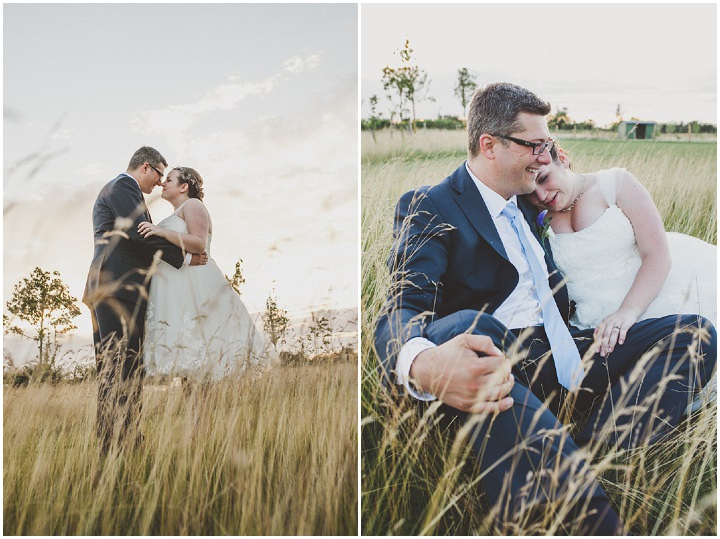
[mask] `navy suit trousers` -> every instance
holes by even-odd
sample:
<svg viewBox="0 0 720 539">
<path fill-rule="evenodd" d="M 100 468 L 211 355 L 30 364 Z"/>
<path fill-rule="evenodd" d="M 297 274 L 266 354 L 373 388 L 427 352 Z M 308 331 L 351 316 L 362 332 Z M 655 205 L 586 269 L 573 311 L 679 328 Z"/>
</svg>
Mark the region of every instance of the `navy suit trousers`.
<svg viewBox="0 0 720 539">
<path fill-rule="evenodd" d="M 98 382 L 97 433 L 100 441 L 102 453 L 107 453 L 113 439 L 125 440 L 133 428 L 136 432 L 135 442 L 141 438 L 137 425 L 142 407 L 142 388 L 144 372 L 142 362 L 142 349 L 146 312 L 146 302 L 139 299 L 135 302 L 114 298 L 106 298 L 103 302 L 94 304 L 91 310 L 92 316 Z"/>
<path fill-rule="evenodd" d="M 570 514 L 589 515 L 588 506 L 597 509 L 593 516 L 582 516 L 580 525 L 586 534 L 623 534 L 622 525 L 607 501 L 607 496 L 589 469 L 579 448 L 592 443 L 627 448 L 650 443 L 667 434 L 678 422 L 695 393 L 708 382 L 716 362 L 716 331 L 709 322 L 695 315 L 673 316 L 639 322 L 629 330 L 626 341 L 605 358 L 594 354 L 580 389 L 569 393 L 558 382 L 548 343 L 542 327 L 510 331 L 491 315 L 466 309 L 429 324 L 427 337 L 438 345 L 462 333 L 488 334 L 498 348 L 508 353 L 515 348 L 513 372 L 516 382 L 511 394 L 515 402 L 511 410 L 491 416 L 467 414 L 444 405 L 443 409 L 466 423 L 472 422 L 471 444 L 481 466 L 482 483 L 501 533 L 512 532 L 512 526 L 528 508 L 551 508 L 554 502 L 574 507 Z M 593 330 L 570 329 L 582 357 L 591 346 Z"/>
</svg>

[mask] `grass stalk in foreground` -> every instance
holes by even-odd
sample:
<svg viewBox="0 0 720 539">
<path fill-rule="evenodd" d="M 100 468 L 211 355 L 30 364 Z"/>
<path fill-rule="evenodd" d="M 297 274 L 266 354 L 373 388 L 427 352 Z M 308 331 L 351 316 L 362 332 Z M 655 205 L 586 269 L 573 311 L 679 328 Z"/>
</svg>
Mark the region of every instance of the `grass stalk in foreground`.
<svg viewBox="0 0 720 539">
<path fill-rule="evenodd" d="M 101 461 L 95 435 L 96 384 L 41 386 L 4 390 L 4 530 L 5 534 L 160 535 L 356 535 L 357 529 L 357 366 L 353 363 L 345 364 L 273 369 L 256 380 L 249 376 L 226 380 L 206 388 L 195 387 L 189 397 L 178 387 L 146 385 L 141 427 L 146 439 L 140 450 L 116 450 Z"/>
</svg>

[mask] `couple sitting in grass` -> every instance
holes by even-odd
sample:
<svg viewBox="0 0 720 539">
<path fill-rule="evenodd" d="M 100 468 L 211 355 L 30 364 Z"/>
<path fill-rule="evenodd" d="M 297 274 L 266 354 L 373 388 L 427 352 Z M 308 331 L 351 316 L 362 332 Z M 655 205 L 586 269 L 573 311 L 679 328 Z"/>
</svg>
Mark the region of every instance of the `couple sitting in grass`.
<svg viewBox="0 0 720 539">
<path fill-rule="evenodd" d="M 405 193 L 397 205 L 390 268 L 394 282 L 374 336 L 384 386 L 420 401 L 441 400 L 441 411 L 465 424 L 471 433 L 468 440 L 482 470 L 481 482 L 499 535 L 514 532 L 521 522 L 540 522 L 550 514 L 560 515 L 561 533 L 613 535 L 628 532 L 590 468 L 587 449 L 600 446 L 628 450 L 663 439 L 671 433 L 714 374 L 716 358 L 714 247 L 685 236 L 666 236 L 659 214 L 648 194 L 633 176 L 619 168 L 585 175 L 571 172 L 568 158 L 550 136 L 545 118 L 551 106 L 523 88 L 501 82 L 475 92 L 468 115 L 468 160 L 440 184 Z M 670 239 L 678 263 L 671 273 Z"/>
</svg>

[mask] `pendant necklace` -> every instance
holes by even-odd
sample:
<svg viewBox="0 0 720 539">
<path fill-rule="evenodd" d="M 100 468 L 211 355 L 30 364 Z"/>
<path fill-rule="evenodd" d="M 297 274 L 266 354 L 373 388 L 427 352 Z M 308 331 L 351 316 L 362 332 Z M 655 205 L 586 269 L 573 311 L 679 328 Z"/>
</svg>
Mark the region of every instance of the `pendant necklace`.
<svg viewBox="0 0 720 539">
<path fill-rule="evenodd" d="M 580 193 L 567 208 L 560 210 L 563 213 L 567 213 L 573 210 L 573 209 L 575 205 L 584 193 L 585 192 L 584 188 L 587 181 L 586 177 L 584 175 L 580 175 L 583 179 L 583 188 L 581 192 Z"/>
</svg>

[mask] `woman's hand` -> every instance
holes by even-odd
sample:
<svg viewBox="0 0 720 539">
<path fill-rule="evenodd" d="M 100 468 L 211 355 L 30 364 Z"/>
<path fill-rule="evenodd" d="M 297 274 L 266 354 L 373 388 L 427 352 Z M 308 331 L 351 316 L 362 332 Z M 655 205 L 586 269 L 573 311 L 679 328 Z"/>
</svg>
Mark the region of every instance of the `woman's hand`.
<svg viewBox="0 0 720 539">
<path fill-rule="evenodd" d="M 147 221 L 142 221 L 138 226 L 138 231 L 141 236 L 145 238 L 153 236 L 163 237 L 163 229 Z"/>
<path fill-rule="evenodd" d="M 624 344 L 628 330 L 637 322 L 638 316 L 626 309 L 621 309 L 605 317 L 596 328 L 594 332 L 595 341 L 600 343 L 599 354 L 603 357 L 612 352 L 617 344 L 621 345 Z"/>
</svg>

